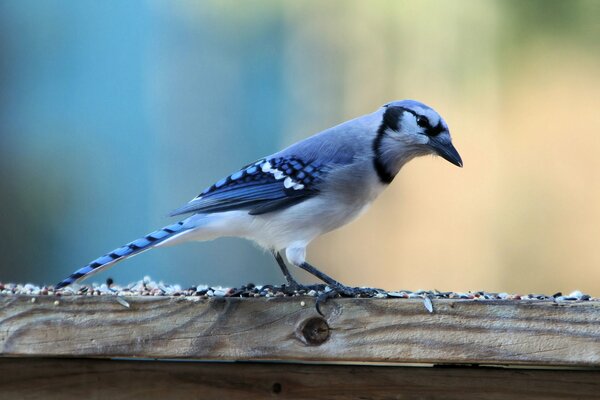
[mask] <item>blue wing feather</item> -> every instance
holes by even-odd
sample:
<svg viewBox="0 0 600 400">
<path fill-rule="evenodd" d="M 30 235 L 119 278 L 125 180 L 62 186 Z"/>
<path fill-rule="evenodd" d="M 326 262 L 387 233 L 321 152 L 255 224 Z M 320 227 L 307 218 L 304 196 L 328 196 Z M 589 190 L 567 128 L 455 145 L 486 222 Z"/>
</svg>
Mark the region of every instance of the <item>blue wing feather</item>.
<svg viewBox="0 0 600 400">
<path fill-rule="evenodd" d="M 186 205 L 172 212 L 171 216 L 189 213 L 207 213 L 237 210 L 246 210 L 253 215 L 263 214 L 296 204 L 313 196 L 318 192 L 318 184 L 326 173 L 326 169 L 318 163 L 304 161 L 294 156 L 266 158 L 249 165 L 212 185 Z"/>
</svg>

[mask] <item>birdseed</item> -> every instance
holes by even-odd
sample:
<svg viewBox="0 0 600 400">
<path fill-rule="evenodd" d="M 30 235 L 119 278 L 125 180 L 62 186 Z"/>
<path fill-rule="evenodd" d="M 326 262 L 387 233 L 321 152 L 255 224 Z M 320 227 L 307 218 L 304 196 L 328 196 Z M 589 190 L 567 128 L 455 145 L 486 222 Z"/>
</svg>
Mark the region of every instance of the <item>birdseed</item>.
<svg viewBox="0 0 600 400">
<path fill-rule="evenodd" d="M 185 289 L 179 285 L 153 281 L 148 276 L 143 279 L 123 286 L 113 283 L 112 278 L 106 283 L 99 284 L 95 283 L 83 285 L 76 284 L 57 290 L 52 286 L 39 286 L 29 283 L 25 284 L 5 283 L 0 282 L 0 295 L 32 295 L 61 297 L 66 296 L 99 296 L 110 295 L 117 296 L 117 300 L 125 307 L 129 305 L 125 298 L 135 296 L 158 296 L 191 297 L 205 299 L 215 297 L 268 297 L 317 297 L 332 290 L 327 284 L 310 285 L 305 288 L 297 289 L 292 289 L 284 285 L 257 285 L 250 283 L 237 288 L 216 286 L 198 285 Z M 596 301 L 600 299 L 576 290 L 564 296 L 561 291 L 552 295 L 538 294 L 511 294 L 504 292 L 499 293 L 480 291 L 463 293 L 459 292 L 431 290 L 421 290 L 413 291 L 407 290 L 387 291 L 380 289 L 363 288 L 367 290 L 355 297 L 383 299 L 387 298 L 424 299 L 424 304 L 428 311 L 432 312 L 433 308 L 431 301 L 438 299 L 461 299 L 479 301 L 491 300 L 530 301 L 553 301 L 557 303 Z M 55 304 L 60 304 L 56 299 Z"/>
</svg>

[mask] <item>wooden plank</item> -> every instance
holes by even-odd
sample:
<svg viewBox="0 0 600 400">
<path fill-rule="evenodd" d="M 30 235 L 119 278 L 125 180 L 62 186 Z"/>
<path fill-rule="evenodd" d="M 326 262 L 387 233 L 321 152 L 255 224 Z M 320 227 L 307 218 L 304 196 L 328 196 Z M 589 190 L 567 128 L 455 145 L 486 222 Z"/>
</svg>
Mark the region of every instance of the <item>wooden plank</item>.
<svg viewBox="0 0 600 400">
<path fill-rule="evenodd" d="M 314 307 L 314 298 L 302 297 L 278 298 L 215 298 L 203 300 L 175 297 L 143 297 L 127 298 L 130 308 L 125 307 L 112 296 L 31 297 L 27 296 L 0 296 L 0 355 L 7 356 L 190 358 L 208 360 L 264 360 L 402 363 L 461 363 L 554 366 L 600 366 L 600 302 L 569 303 L 561 306 L 549 301 L 501 301 L 433 300 L 434 313 L 428 313 L 421 300 L 395 299 L 338 299 L 328 301 L 323 307 L 325 318 L 320 318 Z"/>
<path fill-rule="evenodd" d="M 27 399 L 70 398 L 128 400 L 140 398 L 145 399 L 229 398 L 246 400 L 272 398 L 291 399 L 430 399 L 439 398 L 448 399 L 483 398 L 487 400 L 500 399 L 541 399 L 546 400 L 588 398 L 596 398 L 600 392 L 600 371 L 561 371 L 472 367 L 435 368 L 273 364 L 269 363 L 219 363 L 88 360 L 4 358 L 0 360 L 0 392 L 3 398 Z"/>
</svg>

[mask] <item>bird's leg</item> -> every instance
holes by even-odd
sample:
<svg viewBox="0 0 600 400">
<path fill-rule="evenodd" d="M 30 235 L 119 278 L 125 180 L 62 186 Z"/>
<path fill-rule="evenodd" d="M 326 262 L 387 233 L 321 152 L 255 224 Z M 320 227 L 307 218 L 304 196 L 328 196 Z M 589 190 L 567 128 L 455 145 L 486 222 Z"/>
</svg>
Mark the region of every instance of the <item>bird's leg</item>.
<svg viewBox="0 0 600 400">
<path fill-rule="evenodd" d="M 308 291 L 313 290 L 323 290 L 323 285 L 304 285 L 297 282 L 292 275 L 289 270 L 283 258 L 279 252 L 273 251 L 272 253 L 276 260 L 282 272 L 286 278 L 287 284 L 288 287 L 293 290 L 304 290 Z"/>
<path fill-rule="evenodd" d="M 307 262 L 303 262 L 297 266 L 300 267 L 328 284 L 332 289 L 332 290 L 325 292 L 318 296 L 315 306 L 318 313 L 323 316 L 324 315 L 321 309 L 321 305 L 331 298 L 333 298 L 340 294 L 344 296 L 353 297 L 364 295 L 365 296 L 372 296 L 379 292 L 375 289 L 352 287 L 344 285 L 322 272 Z"/>
<path fill-rule="evenodd" d="M 325 282 L 332 287 L 334 293 L 331 293 L 330 297 L 336 293 L 339 293 L 343 295 L 352 297 L 356 296 L 363 295 L 371 296 L 377 293 L 377 289 L 350 287 L 342 284 L 319 270 L 307 262 L 304 262 L 298 265 L 298 266 L 303 269 Z"/>
<path fill-rule="evenodd" d="M 273 251 L 272 253 L 276 260 L 281 270 L 285 277 L 289 287 L 293 289 L 297 289 L 301 287 L 301 285 L 295 280 L 291 274 L 280 253 L 276 251 Z"/>
<path fill-rule="evenodd" d="M 307 262 L 300 263 L 298 266 L 326 283 L 338 292 L 342 293 L 351 297 L 354 293 L 354 288 L 349 287 L 342 284 L 319 270 Z"/>
</svg>

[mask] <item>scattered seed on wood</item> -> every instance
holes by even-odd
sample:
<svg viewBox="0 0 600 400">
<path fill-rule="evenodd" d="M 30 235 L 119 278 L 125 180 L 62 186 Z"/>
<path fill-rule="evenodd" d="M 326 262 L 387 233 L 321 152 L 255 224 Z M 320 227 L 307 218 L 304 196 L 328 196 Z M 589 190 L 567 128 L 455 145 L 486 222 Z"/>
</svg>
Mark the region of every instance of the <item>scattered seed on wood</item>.
<svg viewBox="0 0 600 400">
<path fill-rule="evenodd" d="M 124 307 L 129 308 L 130 308 L 130 304 L 125 300 L 121 297 L 120 296 L 116 296 L 116 298 L 117 302 L 124 306 Z"/>
<path fill-rule="evenodd" d="M 237 288 L 202 285 L 196 285 L 184 290 L 180 285 L 153 281 L 149 276 L 142 280 L 121 286 L 114 282 L 110 281 L 101 284 L 93 283 L 85 285 L 76 284 L 57 290 L 52 286 L 37 286 L 31 283 L 25 284 L 6 283 L 0 282 L 0 295 L 19 295 L 52 296 L 58 297 L 79 295 L 94 296 L 116 296 L 118 302 L 128 308 L 128 302 L 123 298 L 129 296 L 157 296 L 194 297 L 198 299 L 217 297 L 283 297 L 300 296 L 317 297 L 332 290 L 329 286 L 322 284 L 311 285 L 307 287 L 293 290 L 286 285 L 257 285 L 250 283 Z M 383 299 L 390 298 L 422 298 L 427 311 L 432 312 L 433 308 L 432 299 L 468 299 L 476 301 L 495 300 L 504 300 L 535 301 L 552 300 L 558 303 L 594 301 L 600 299 L 577 290 L 573 291 L 567 295 L 557 292 L 552 295 L 536 294 L 514 294 L 479 291 L 466 293 L 435 290 L 400 290 L 386 291 L 378 289 L 372 289 L 370 295 L 368 290 L 362 291 L 358 297 Z M 344 297 L 340 293 L 330 297 Z M 301 301 L 301 307 L 307 305 Z"/>
<path fill-rule="evenodd" d="M 425 297 L 424 298 L 424 305 L 428 312 L 433 313 L 433 305 L 431 299 L 427 296 Z"/>
</svg>

